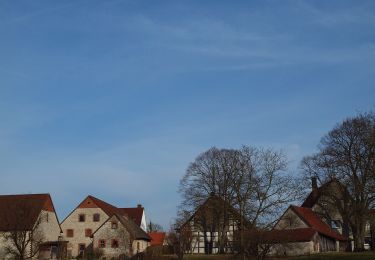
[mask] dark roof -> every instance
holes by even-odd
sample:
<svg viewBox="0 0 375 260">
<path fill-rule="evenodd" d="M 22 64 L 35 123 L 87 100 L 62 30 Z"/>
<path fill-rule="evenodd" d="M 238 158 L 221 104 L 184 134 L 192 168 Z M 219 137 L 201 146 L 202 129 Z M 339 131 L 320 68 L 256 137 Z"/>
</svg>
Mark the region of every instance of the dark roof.
<svg viewBox="0 0 375 260">
<path fill-rule="evenodd" d="M 55 212 L 52 200 L 49 194 L 24 194 L 20 195 L 0 195 L 0 231 L 21 230 L 32 230 L 42 210 L 56 213 Z"/>
<path fill-rule="evenodd" d="M 150 236 L 151 240 L 150 245 L 152 246 L 156 245 L 157 246 L 163 245 L 166 235 L 166 233 L 164 232 L 151 232 L 147 234 Z"/>
<path fill-rule="evenodd" d="M 207 209 L 210 210 L 214 210 L 218 208 L 220 206 L 225 206 L 226 208 L 235 218 L 240 219 L 240 214 L 237 209 L 236 209 L 222 198 L 219 196 L 214 194 L 210 194 L 208 198 L 200 205 L 197 208 L 194 212 L 188 219 L 186 222 L 181 225 L 181 229 L 182 228 L 195 217 L 201 212 L 205 212 Z M 244 219 L 244 223 L 246 227 L 250 225 L 247 219 Z"/>
<path fill-rule="evenodd" d="M 324 222 L 321 219 L 318 215 L 309 208 L 300 207 L 294 206 L 290 206 L 290 207 L 307 225 L 315 230 L 319 233 L 328 237 L 343 241 L 347 240 L 349 239 L 345 237 L 334 231 Z"/>
<path fill-rule="evenodd" d="M 126 215 L 130 218 L 139 226 L 141 225 L 144 208 L 142 207 L 137 207 L 133 208 L 118 208 L 120 214 L 122 215 Z"/>
<path fill-rule="evenodd" d="M 130 234 L 134 239 L 145 240 L 150 241 L 151 239 L 149 235 L 144 231 L 131 219 L 126 216 L 124 216 L 120 214 L 115 213 L 106 220 L 92 235 L 94 236 L 96 232 L 98 232 L 108 221 L 114 217 L 118 219 L 118 220 L 125 228 Z"/>
<path fill-rule="evenodd" d="M 300 242 L 307 242 L 312 240 L 314 235 L 318 232 L 317 231 L 310 227 L 308 228 L 286 229 L 279 230 L 275 229 L 270 231 L 266 231 L 259 234 L 253 234 L 260 236 L 263 243 L 279 243 Z"/>
<path fill-rule="evenodd" d="M 115 214 L 115 215 L 128 231 L 135 239 L 141 239 L 149 241 L 151 240 L 150 236 L 137 225 L 134 221 L 126 216 Z"/>
<path fill-rule="evenodd" d="M 303 207 L 312 208 L 318 201 L 322 194 L 326 193 L 324 192 L 329 192 L 330 189 L 332 184 L 334 183 L 338 184 L 340 182 L 336 181 L 338 180 L 332 179 L 321 186 L 321 187 L 313 189 L 302 204 L 301 207 Z"/>
</svg>

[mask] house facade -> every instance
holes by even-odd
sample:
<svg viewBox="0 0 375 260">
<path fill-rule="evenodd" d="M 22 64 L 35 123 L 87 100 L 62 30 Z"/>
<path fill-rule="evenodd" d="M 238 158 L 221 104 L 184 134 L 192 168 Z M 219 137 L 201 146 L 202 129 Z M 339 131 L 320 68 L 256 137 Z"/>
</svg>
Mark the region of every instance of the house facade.
<svg viewBox="0 0 375 260">
<path fill-rule="evenodd" d="M 108 218 L 92 235 L 93 239 L 93 245 L 94 251 L 101 251 L 100 253 L 107 257 L 112 257 L 116 258 L 122 255 L 131 256 L 135 254 L 143 252 L 149 245 L 151 238 L 131 219 L 125 215 L 114 214 L 114 215 Z"/>
<path fill-rule="evenodd" d="M 61 225 L 63 232 L 64 239 L 69 241 L 67 247 L 68 255 L 75 257 L 82 256 L 93 253 L 95 246 L 93 242 L 93 234 L 105 223 L 116 214 L 120 216 L 125 216 L 134 222 L 137 222 L 136 226 L 139 228 L 146 226 L 145 214 L 144 213 L 144 208 L 139 205 L 135 208 L 118 208 L 104 201 L 89 195 L 64 219 Z"/>
<path fill-rule="evenodd" d="M 4 195 L 0 196 L 0 259 L 14 259 L 15 255 L 9 254 L 9 249 L 15 249 L 16 245 L 20 248 L 25 247 L 25 255 L 28 257 L 42 259 L 54 259 L 60 256 L 65 256 L 65 248 L 66 242 L 61 240 L 61 230 L 50 194 L 27 194 L 25 195 Z M 25 237 L 25 242 L 16 242 L 9 236 Z"/>
<path fill-rule="evenodd" d="M 306 255 L 323 252 L 338 251 L 344 251 L 348 242 L 348 238 L 335 231 L 326 223 L 310 208 L 299 207 L 295 206 L 290 206 L 280 218 L 274 227 L 274 229 L 268 233 L 269 238 L 270 238 L 268 242 L 272 245 L 269 252 L 270 255 L 290 256 L 299 255 Z"/>
<path fill-rule="evenodd" d="M 235 232 L 239 229 L 240 223 L 240 215 L 236 210 L 221 198 L 218 196 L 211 194 L 203 204 L 199 206 L 189 219 L 179 228 L 185 234 L 189 234 L 190 246 L 184 250 L 188 253 L 197 254 L 216 254 L 220 252 L 223 253 L 234 253 L 234 246 Z"/>
</svg>

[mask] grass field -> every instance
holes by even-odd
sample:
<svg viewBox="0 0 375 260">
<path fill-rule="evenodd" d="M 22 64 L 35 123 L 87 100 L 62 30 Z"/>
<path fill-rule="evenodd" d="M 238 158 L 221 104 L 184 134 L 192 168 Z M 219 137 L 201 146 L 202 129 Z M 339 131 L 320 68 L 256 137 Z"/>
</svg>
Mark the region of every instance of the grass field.
<svg viewBox="0 0 375 260">
<path fill-rule="evenodd" d="M 288 260 L 286 259 L 295 260 L 375 260 L 375 252 L 365 252 L 361 253 L 325 253 L 308 256 L 291 257 L 271 258 L 266 258 L 269 260 Z M 230 260 L 237 259 L 233 256 L 223 255 L 185 255 L 183 260 Z M 177 260 L 177 257 L 173 256 L 164 256 L 161 260 Z"/>
</svg>

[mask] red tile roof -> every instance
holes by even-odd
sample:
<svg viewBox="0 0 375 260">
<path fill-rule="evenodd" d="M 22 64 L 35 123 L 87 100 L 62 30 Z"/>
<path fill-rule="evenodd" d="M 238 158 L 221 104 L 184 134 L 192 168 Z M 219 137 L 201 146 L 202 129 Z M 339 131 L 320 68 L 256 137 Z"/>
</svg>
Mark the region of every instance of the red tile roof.
<svg viewBox="0 0 375 260">
<path fill-rule="evenodd" d="M 166 233 L 164 232 L 151 232 L 148 234 L 151 238 L 151 240 L 150 245 L 153 246 L 162 246 L 164 242 L 166 235 Z"/>
<path fill-rule="evenodd" d="M 139 226 L 141 225 L 144 209 L 141 205 L 138 206 L 134 208 L 118 208 L 108 203 L 93 196 L 89 195 L 86 199 L 79 204 L 78 208 L 87 208 L 98 207 L 102 209 L 108 216 L 113 216 L 111 215 L 118 214 L 124 216 L 126 216 L 125 215 L 131 219 Z"/>
<path fill-rule="evenodd" d="M 324 222 L 321 219 L 318 215 L 309 208 L 300 207 L 294 206 L 289 207 L 310 227 L 312 228 L 321 234 L 335 239 L 343 241 L 348 240 L 347 238 L 334 231 Z"/>
<path fill-rule="evenodd" d="M 100 208 L 109 216 L 111 216 L 119 212 L 118 208 L 108 203 L 93 196 L 89 195 L 80 205 L 79 207 L 83 207 L 91 202 L 93 202 L 96 206 Z"/>
<path fill-rule="evenodd" d="M 51 212 L 55 212 L 53 205 L 52 200 L 49 194 L 26 194 L 22 195 L 0 195 L 0 231 L 19 230 L 31 230 L 35 224 L 40 214 L 41 210 L 43 210 Z"/>
</svg>

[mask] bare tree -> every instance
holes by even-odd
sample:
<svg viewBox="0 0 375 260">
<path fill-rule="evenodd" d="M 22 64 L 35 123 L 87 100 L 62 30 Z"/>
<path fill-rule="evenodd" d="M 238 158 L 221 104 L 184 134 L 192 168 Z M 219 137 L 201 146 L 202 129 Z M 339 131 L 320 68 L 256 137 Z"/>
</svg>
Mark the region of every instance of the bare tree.
<svg viewBox="0 0 375 260">
<path fill-rule="evenodd" d="M 336 126 L 326 135 L 321 140 L 318 153 L 303 159 L 302 164 L 302 168 L 306 176 L 311 177 L 316 177 L 323 183 L 333 179 L 340 183 L 338 192 L 334 192 L 330 194 L 326 194 L 328 207 L 335 207 L 341 214 L 344 220 L 349 223 L 354 239 L 354 246 L 356 251 L 360 251 L 364 250 L 364 240 L 366 219 L 370 209 L 374 208 L 375 200 L 375 113 L 366 113 L 352 118 L 348 118 Z"/>
<path fill-rule="evenodd" d="M 257 229 L 266 230 L 271 228 L 280 214 L 288 204 L 299 199 L 301 194 L 298 182 L 293 176 L 287 173 L 287 161 L 285 155 L 281 152 L 270 149 L 263 149 L 244 146 L 241 150 L 239 168 L 236 172 L 234 186 L 236 203 L 240 210 L 241 215 L 240 242 L 239 252 L 243 259 L 250 252 L 249 245 L 255 244 L 259 244 L 259 238 L 248 236 L 244 237 L 245 230 L 249 230 L 252 232 Z M 252 252 L 258 252 L 259 247 L 255 247 Z M 252 243 L 251 239 L 256 239 Z"/>
<path fill-rule="evenodd" d="M 176 255 L 178 259 L 178 260 L 182 260 L 185 252 L 190 252 L 191 254 L 191 244 L 194 239 L 194 237 L 190 228 L 190 226 L 183 226 L 182 223 L 177 220 L 176 222 L 177 224 L 172 225 L 166 237 L 168 245 L 173 247 L 173 251 Z"/>
<path fill-rule="evenodd" d="M 43 215 L 40 213 L 38 214 L 33 206 L 25 202 L 19 202 L 14 204 L 5 211 L 0 213 L 2 221 L 8 224 L 8 228 L 2 232 L 0 234 L 4 241 L 4 254 L 18 260 L 30 259 L 36 256 L 39 252 L 39 247 L 44 241 L 44 237 L 41 228 L 41 223 L 45 220 Z M 35 216 L 36 220 L 33 224 L 33 218 Z"/>
<path fill-rule="evenodd" d="M 210 194 L 215 194 L 224 200 L 224 203 L 215 209 L 216 216 L 207 216 L 207 217 L 222 222 L 218 225 L 214 225 L 204 218 L 204 215 L 201 215 L 200 222 L 205 231 L 213 233 L 218 233 L 218 243 L 220 253 L 223 253 L 223 249 L 225 245 L 225 231 L 229 221 L 227 211 L 227 205 L 232 204 L 234 197 L 234 192 L 231 186 L 234 177 L 233 170 L 236 156 L 234 154 L 238 153 L 238 151 L 231 149 L 218 149 L 214 147 L 198 156 L 195 161 L 191 163 L 180 183 L 180 192 L 184 199 L 181 206 L 181 210 L 186 210 L 192 212 L 207 199 Z M 207 233 L 204 232 L 205 245 L 209 244 L 207 240 Z M 210 248 L 205 248 L 206 253 L 210 253 Z"/>
<path fill-rule="evenodd" d="M 163 227 L 160 224 L 152 222 L 151 220 L 148 225 L 148 231 L 151 232 L 161 232 L 163 231 Z"/>
<path fill-rule="evenodd" d="M 244 146 L 240 149 L 222 149 L 212 148 L 199 156 L 189 167 L 180 184 L 180 191 L 184 199 L 182 204 L 182 208 L 189 211 L 198 207 L 210 194 L 214 193 L 225 201 L 213 211 L 215 216 L 206 215 L 206 219 L 202 217 L 201 222 L 205 232 L 209 231 L 218 232 L 219 253 L 223 253 L 226 242 L 226 232 L 228 224 L 230 208 L 234 206 L 240 213 L 240 230 L 251 229 L 257 227 L 267 228 L 271 226 L 280 212 L 285 209 L 286 205 L 298 198 L 300 194 L 297 183 L 287 171 L 287 161 L 284 153 L 271 150 Z M 244 240 L 243 233 L 240 237 L 240 252 L 243 256 L 244 247 L 242 244 Z"/>
</svg>

